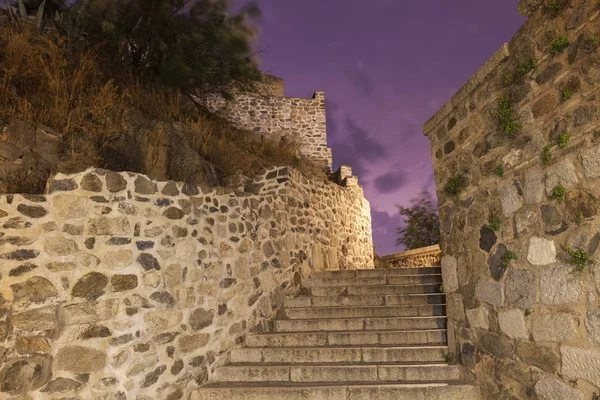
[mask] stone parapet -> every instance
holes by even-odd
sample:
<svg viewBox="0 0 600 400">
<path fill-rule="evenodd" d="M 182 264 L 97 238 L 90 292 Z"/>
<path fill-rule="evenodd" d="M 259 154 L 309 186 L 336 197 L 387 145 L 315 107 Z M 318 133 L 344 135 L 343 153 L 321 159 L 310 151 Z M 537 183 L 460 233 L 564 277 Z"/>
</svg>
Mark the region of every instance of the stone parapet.
<svg viewBox="0 0 600 400">
<path fill-rule="evenodd" d="M 421 248 L 414 249 L 379 257 L 379 264 L 376 268 L 417 268 L 435 266 L 440 266 L 440 255 L 441 253 L 439 245 L 433 245 Z"/>
</svg>

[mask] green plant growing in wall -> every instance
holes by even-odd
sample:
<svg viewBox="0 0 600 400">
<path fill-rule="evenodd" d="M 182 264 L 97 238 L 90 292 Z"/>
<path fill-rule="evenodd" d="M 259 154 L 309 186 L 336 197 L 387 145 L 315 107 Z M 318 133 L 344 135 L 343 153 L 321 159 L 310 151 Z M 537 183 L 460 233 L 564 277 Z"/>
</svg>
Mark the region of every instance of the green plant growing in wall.
<svg viewBox="0 0 600 400">
<path fill-rule="evenodd" d="M 548 144 L 549 145 L 546 145 L 542 151 L 541 156 L 541 160 L 543 165 L 545 166 L 550 162 L 551 158 L 551 151 L 552 145 Z"/>
<path fill-rule="evenodd" d="M 565 250 L 568 256 L 567 262 L 571 265 L 573 265 L 573 272 L 583 272 L 584 268 L 594 263 L 593 262 L 589 254 L 583 250 L 579 248 L 573 249 L 566 247 Z"/>
<path fill-rule="evenodd" d="M 501 132 L 510 137 L 513 137 L 517 134 L 521 127 L 521 124 L 515 114 L 515 105 L 508 96 L 505 96 L 500 99 L 498 103 L 498 107 L 495 116 L 498 127 Z"/>
<path fill-rule="evenodd" d="M 444 191 L 446 195 L 451 196 L 458 195 L 461 191 L 465 189 L 467 181 L 464 176 L 460 174 L 457 174 L 450 178 L 444 187 Z"/>
<path fill-rule="evenodd" d="M 504 85 L 509 85 L 513 80 L 513 76 L 511 72 L 507 71 L 506 70 L 503 74 L 503 81 Z"/>
<path fill-rule="evenodd" d="M 450 353 L 445 352 L 447 351 L 442 350 L 441 354 L 445 361 L 445 362 L 449 363 L 453 362 L 454 358 L 454 354 Z"/>
<path fill-rule="evenodd" d="M 499 231 L 501 227 L 501 220 L 497 217 L 496 217 L 490 222 L 489 227 L 494 231 Z"/>
<path fill-rule="evenodd" d="M 561 91 L 561 101 L 564 102 L 568 101 L 571 97 L 572 97 L 573 93 L 570 89 L 566 89 Z"/>
<path fill-rule="evenodd" d="M 527 317 L 528 317 L 532 314 L 532 310 L 528 308 L 524 311 L 524 316 Z"/>
<path fill-rule="evenodd" d="M 567 146 L 570 140 L 570 137 L 567 132 L 562 132 L 559 137 L 559 147 L 563 148 Z"/>
<path fill-rule="evenodd" d="M 499 165 L 495 167 L 494 172 L 498 177 L 503 177 L 504 173 L 504 169 L 502 165 Z"/>
<path fill-rule="evenodd" d="M 556 200 L 560 203 L 562 203 L 566 194 L 566 188 L 562 186 L 563 185 L 559 183 L 559 184 L 555 186 L 552 190 L 550 194 L 550 198 L 554 200 Z"/>
<path fill-rule="evenodd" d="M 584 39 L 582 49 L 586 52 L 591 52 L 597 49 L 600 44 L 600 40 L 598 36 L 596 35 L 590 35 Z"/>
<path fill-rule="evenodd" d="M 568 47 L 570 43 L 569 39 L 565 36 L 562 36 L 555 39 L 554 40 L 551 45 L 551 52 L 553 55 L 557 55 L 561 53 Z"/>
<path fill-rule="evenodd" d="M 538 61 L 535 57 L 530 57 L 528 60 L 523 62 L 518 65 L 517 70 L 517 71 L 520 76 L 524 76 L 537 67 Z"/>
<path fill-rule="evenodd" d="M 560 0 L 548 0 L 544 6 L 543 9 L 544 13 L 548 14 L 552 16 L 556 16 L 562 11 L 565 6 L 565 2 Z"/>
<path fill-rule="evenodd" d="M 508 267 L 509 266 L 511 261 L 513 260 L 517 260 L 518 259 L 515 253 L 509 250 L 502 258 L 502 264 L 504 267 Z"/>
<path fill-rule="evenodd" d="M 443 283 L 441 286 L 440 284 L 439 291 L 441 293 L 445 293 L 444 287 Z"/>
</svg>

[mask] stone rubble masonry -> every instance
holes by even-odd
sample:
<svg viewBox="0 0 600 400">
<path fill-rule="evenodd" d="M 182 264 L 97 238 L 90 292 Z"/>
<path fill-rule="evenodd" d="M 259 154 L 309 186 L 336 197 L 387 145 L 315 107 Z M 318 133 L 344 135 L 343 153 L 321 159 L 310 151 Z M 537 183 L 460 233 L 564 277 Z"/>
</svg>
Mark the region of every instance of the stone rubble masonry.
<svg viewBox="0 0 600 400">
<path fill-rule="evenodd" d="M 423 126 L 423 132 L 430 140 L 440 219 L 442 273 L 448 297 L 448 323 L 449 351 L 464 367 L 464 373 L 483 389 L 485 398 L 491 398 L 591 399 L 600 394 L 600 209 L 600 48 L 600 2 L 589 0 L 556 1 L 551 8 L 546 0 L 520 0 L 519 11 L 529 19 L 508 43 L 504 44 Z M 463 176 L 464 186 L 457 195 L 448 195 L 444 189 L 451 177 Z M 592 262 L 579 271 L 569 249 L 582 251 Z M 569 45 L 561 54 L 552 54 L 552 42 L 559 37 L 568 37 Z M 518 131 L 512 136 L 503 133 L 502 123 L 518 122 Z M 513 113 L 499 113 L 500 99 L 509 99 Z M 520 72 L 533 57 L 538 62 L 531 71 Z M 566 132 L 569 138 L 567 145 L 559 146 L 559 137 Z M 542 161 L 543 151 L 548 145 L 550 158 Z M 571 97 L 563 100 L 563 91 L 571 90 Z M 502 177 L 495 173 L 500 165 L 503 170 Z"/>
<path fill-rule="evenodd" d="M 325 97 L 324 92 L 316 91 L 312 98 L 292 98 L 275 95 L 271 93 L 238 95 L 232 100 L 226 100 L 217 97 L 208 101 L 206 105 L 208 109 L 218 114 L 232 123 L 236 127 L 257 133 L 274 140 L 284 140 L 293 142 L 298 146 L 300 153 L 316 164 L 331 173 L 332 161 L 331 149 L 327 147 L 325 103 Z"/>
<path fill-rule="evenodd" d="M 158 181 L 140 174 L 93 169 L 74 175 L 57 175 L 48 183 L 49 193 L 41 196 L 10 194 L 0 197 L 0 398 L 63 399 L 186 399 L 190 390 L 205 382 L 234 346 L 242 345 L 249 332 L 269 330 L 270 320 L 279 310 L 285 296 L 299 293 L 302 279 L 312 271 L 374 267 L 369 205 L 359 185 L 345 185 L 309 178 L 290 168 L 271 168 L 253 181 L 248 191 L 219 187 L 208 190 L 176 182 Z"/>
</svg>

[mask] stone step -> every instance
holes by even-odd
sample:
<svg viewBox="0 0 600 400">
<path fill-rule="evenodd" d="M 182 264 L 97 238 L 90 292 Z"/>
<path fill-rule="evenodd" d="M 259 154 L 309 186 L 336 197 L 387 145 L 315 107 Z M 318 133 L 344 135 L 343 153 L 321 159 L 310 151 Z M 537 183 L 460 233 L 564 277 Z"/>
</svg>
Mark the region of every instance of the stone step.
<svg viewBox="0 0 600 400">
<path fill-rule="evenodd" d="M 360 331 L 336 332 L 281 333 L 255 334 L 247 337 L 246 344 L 249 347 L 290 347 L 356 345 L 401 345 L 434 344 L 438 345 L 447 343 L 446 329 L 433 329 L 431 330 L 408 330 L 386 331 Z"/>
<path fill-rule="evenodd" d="M 441 267 L 410 268 L 379 269 L 360 269 L 352 270 L 330 271 L 321 271 L 311 273 L 311 278 L 352 278 L 356 277 L 359 278 L 366 277 L 389 276 L 414 275 L 441 274 Z"/>
<path fill-rule="evenodd" d="M 334 363 L 387 363 L 410 362 L 444 362 L 447 346 L 390 346 L 352 347 L 343 347 L 265 348 L 246 348 L 232 349 L 229 355 L 228 363 L 254 363 L 279 364 L 290 363 L 299 364 Z"/>
<path fill-rule="evenodd" d="M 423 274 L 421 275 L 399 275 L 364 277 L 354 277 L 344 278 L 340 277 L 324 278 L 311 278 L 303 281 L 303 286 L 309 288 L 319 287 L 346 286 L 358 286 L 381 285 L 389 284 L 396 285 L 421 284 L 434 283 L 442 284 L 442 274 Z"/>
<path fill-rule="evenodd" d="M 445 304 L 445 295 L 441 293 L 430 294 L 430 292 L 425 294 L 386 295 L 365 295 L 343 296 L 330 296 L 312 297 L 308 296 L 288 297 L 285 300 L 285 308 L 310 307 L 339 307 L 358 306 L 411 305 L 434 304 Z"/>
<path fill-rule="evenodd" d="M 394 317 L 417 316 L 445 316 L 445 305 L 402 305 L 400 306 L 353 307 L 338 307 L 340 308 L 325 307 L 291 308 L 285 310 L 285 316 L 290 319 L 307 319 L 356 318 L 379 317 Z"/>
<path fill-rule="evenodd" d="M 328 319 L 281 320 L 274 320 L 274 327 L 276 332 L 298 332 L 331 331 L 396 330 L 442 329 L 446 329 L 447 323 L 445 317 L 397 317 L 393 318 L 350 318 Z"/>
<path fill-rule="evenodd" d="M 426 383 L 422 384 L 398 384 L 319 386 L 295 386 L 285 385 L 267 387 L 263 386 L 254 386 L 234 387 L 230 384 L 224 387 L 205 387 L 193 390 L 188 400 L 322 400 L 481 400 L 481 394 L 477 387 L 469 385 L 441 383 Z"/>
<path fill-rule="evenodd" d="M 410 285 L 382 285 L 360 286 L 342 286 L 320 287 L 311 288 L 310 291 L 313 296 L 329 296 L 352 295 L 388 295 L 411 294 L 440 293 L 441 284 L 414 284 Z"/>
<path fill-rule="evenodd" d="M 436 364 L 403 365 L 350 365 L 336 366 L 306 365 L 298 366 L 294 365 L 280 366 L 248 365 L 238 366 L 228 365 L 218 368 L 212 377 L 213 382 L 237 382 L 241 383 L 252 382 L 288 382 L 303 383 L 366 382 L 414 382 L 457 381 L 460 377 L 460 371 L 458 365 Z"/>
</svg>

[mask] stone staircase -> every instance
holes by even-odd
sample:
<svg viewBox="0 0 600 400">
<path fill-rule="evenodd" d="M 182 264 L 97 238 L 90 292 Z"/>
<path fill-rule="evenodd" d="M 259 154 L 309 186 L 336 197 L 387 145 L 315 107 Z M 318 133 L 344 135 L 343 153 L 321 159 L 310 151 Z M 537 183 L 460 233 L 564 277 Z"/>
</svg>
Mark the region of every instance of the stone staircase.
<svg viewBox="0 0 600 400">
<path fill-rule="evenodd" d="M 445 296 L 439 291 L 442 280 L 440 267 L 425 268 L 315 272 L 304 284 L 310 291 L 310 295 L 286 299 L 282 317 L 274 321 L 274 332 L 250 335 L 247 339 L 246 347 L 232 350 L 227 364 L 217 369 L 208 384 L 192 393 L 191 400 L 307 400 L 475 400 L 480 398 L 478 388 L 461 383 L 459 366 L 446 363 L 446 333 Z"/>
</svg>

